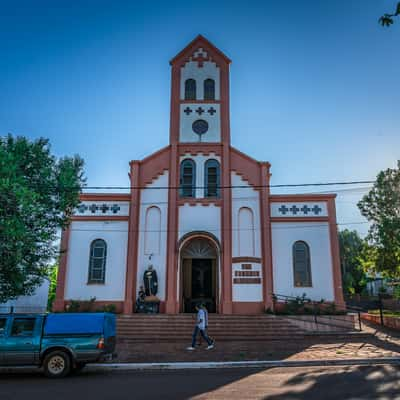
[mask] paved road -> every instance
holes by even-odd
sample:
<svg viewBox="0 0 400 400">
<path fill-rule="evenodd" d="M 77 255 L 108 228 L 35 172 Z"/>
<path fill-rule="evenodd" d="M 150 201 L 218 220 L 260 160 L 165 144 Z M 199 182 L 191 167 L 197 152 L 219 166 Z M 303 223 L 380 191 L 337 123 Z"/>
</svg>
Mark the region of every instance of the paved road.
<svg viewBox="0 0 400 400">
<path fill-rule="evenodd" d="M 395 366 L 353 367 L 327 367 L 248 369 L 236 369 L 161 371 L 92 372 L 86 372 L 61 380 L 49 380 L 38 374 L 17 373 L 0 375 L 0 400 L 82 400 L 105 400 L 140 399 L 149 400 L 156 399 L 169 400 L 192 399 L 196 400 L 207 399 L 220 399 L 239 400 L 256 399 L 281 400 L 316 399 L 320 400 L 367 399 L 400 399 L 400 368 Z"/>
</svg>

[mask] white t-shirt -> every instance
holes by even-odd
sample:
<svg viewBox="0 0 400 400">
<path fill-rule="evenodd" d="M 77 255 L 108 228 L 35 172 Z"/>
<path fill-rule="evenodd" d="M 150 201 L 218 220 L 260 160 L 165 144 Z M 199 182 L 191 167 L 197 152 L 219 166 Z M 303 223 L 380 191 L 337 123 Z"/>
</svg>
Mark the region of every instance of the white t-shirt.
<svg viewBox="0 0 400 400">
<path fill-rule="evenodd" d="M 199 329 L 204 330 L 205 330 L 206 322 L 206 315 L 204 310 L 202 309 L 200 309 L 197 314 L 197 325 Z"/>
</svg>

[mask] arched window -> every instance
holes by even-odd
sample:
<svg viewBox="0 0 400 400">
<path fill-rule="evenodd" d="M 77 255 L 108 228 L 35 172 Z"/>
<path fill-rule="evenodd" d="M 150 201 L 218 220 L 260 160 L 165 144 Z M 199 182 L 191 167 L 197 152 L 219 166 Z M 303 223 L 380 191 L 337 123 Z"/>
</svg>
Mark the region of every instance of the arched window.
<svg viewBox="0 0 400 400">
<path fill-rule="evenodd" d="M 206 79 L 204 82 L 204 100 L 215 100 L 215 83 L 213 79 Z"/>
<path fill-rule="evenodd" d="M 105 283 L 105 271 L 107 250 L 107 246 L 105 241 L 101 239 L 95 239 L 91 244 L 90 249 L 89 266 L 89 270 L 88 283 Z"/>
<path fill-rule="evenodd" d="M 299 287 L 312 287 L 311 271 L 310 254 L 309 246 L 303 241 L 296 241 L 293 246 L 293 260 L 294 282 L 294 286 Z"/>
<path fill-rule="evenodd" d="M 185 100 L 196 100 L 196 81 L 193 79 L 187 79 L 185 82 Z"/>
<path fill-rule="evenodd" d="M 206 161 L 205 166 L 205 197 L 219 197 L 220 175 L 220 166 L 218 161 L 214 159 L 210 159 Z"/>
<path fill-rule="evenodd" d="M 193 160 L 189 159 L 186 159 L 181 162 L 180 171 L 180 197 L 195 197 L 195 164 Z"/>
</svg>

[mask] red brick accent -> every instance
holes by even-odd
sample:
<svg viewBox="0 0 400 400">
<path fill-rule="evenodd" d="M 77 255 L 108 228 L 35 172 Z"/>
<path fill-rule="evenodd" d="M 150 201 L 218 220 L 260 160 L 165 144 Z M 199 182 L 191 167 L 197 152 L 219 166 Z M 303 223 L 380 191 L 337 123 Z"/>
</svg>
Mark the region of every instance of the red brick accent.
<svg viewBox="0 0 400 400">
<path fill-rule="evenodd" d="M 272 296 L 273 290 L 273 275 L 272 252 L 272 243 L 271 224 L 270 209 L 269 196 L 270 192 L 269 188 L 270 176 L 270 170 L 269 172 L 270 164 L 267 162 L 259 163 L 260 167 L 260 205 L 261 227 L 261 243 L 262 257 L 263 279 L 263 291 L 264 309 L 271 308 L 273 304 Z"/>
<path fill-rule="evenodd" d="M 81 202 L 82 201 L 129 201 L 130 199 L 130 194 L 120 194 L 114 193 L 116 194 L 98 193 L 81 193 L 79 197 Z"/>
<path fill-rule="evenodd" d="M 180 67 L 184 65 L 198 48 L 203 48 L 207 52 L 208 56 L 212 56 L 213 61 L 215 61 L 221 68 L 221 64 L 229 65 L 231 61 L 226 55 L 217 48 L 202 35 L 199 35 L 191 42 L 172 59 L 170 61 L 170 65 Z"/>
<path fill-rule="evenodd" d="M 59 268 L 57 277 L 57 281 L 56 296 L 53 306 L 53 311 L 64 311 L 64 299 L 66 279 L 67 268 L 69 240 L 71 230 L 69 225 L 65 230 L 63 230 L 61 235 L 60 252 L 61 253 L 60 260 Z"/>
<path fill-rule="evenodd" d="M 258 257 L 233 257 L 232 259 L 232 263 L 261 263 L 262 261 L 262 259 Z"/>
<path fill-rule="evenodd" d="M 129 220 L 129 216 L 111 216 L 113 215 L 107 216 L 103 216 L 105 215 L 100 216 L 92 215 L 94 216 L 88 215 L 86 216 L 73 216 L 71 217 L 71 221 L 127 221 Z"/>
<path fill-rule="evenodd" d="M 261 282 L 261 278 L 233 278 L 234 284 L 260 284 Z"/>
<path fill-rule="evenodd" d="M 221 199 L 213 198 L 181 198 L 177 200 L 177 204 L 180 206 L 187 204 L 190 206 L 194 206 L 199 205 L 205 206 L 214 205 L 220 207 L 222 206 L 222 201 Z"/>
<path fill-rule="evenodd" d="M 247 155 L 232 147 L 230 152 L 231 165 L 232 171 L 238 174 L 252 186 L 258 190 L 260 185 L 260 163 Z"/>
<path fill-rule="evenodd" d="M 302 217 L 271 217 L 270 220 L 272 222 L 327 222 L 329 221 L 329 217 L 324 216 L 320 217 L 314 216 L 304 216 L 306 217 L 300 216 Z"/>
<path fill-rule="evenodd" d="M 233 302 L 233 313 L 236 314 L 243 315 L 260 314 L 264 312 L 264 306 L 263 302 Z"/>
<path fill-rule="evenodd" d="M 243 277 L 250 276 L 255 276 L 259 277 L 260 275 L 260 271 L 235 271 L 235 276 Z"/>
<path fill-rule="evenodd" d="M 130 166 L 131 195 L 128 230 L 128 247 L 127 256 L 125 294 L 124 309 L 124 313 L 131 313 L 133 310 L 133 305 L 135 304 L 136 294 L 136 286 L 138 261 L 139 223 L 140 201 L 140 192 L 139 188 L 140 184 L 140 165 L 139 161 L 131 161 Z"/>
<path fill-rule="evenodd" d="M 177 295 L 176 284 L 177 286 L 177 265 L 178 259 L 177 254 L 178 222 L 178 205 L 177 201 L 178 195 L 178 191 L 172 187 L 178 187 L 179 175 L 178 176 L 179 167 L 178 169 L 179 158 L 177 152 L 177 145 L 172 143 L 171 150 L 169 184 L 171 187 L 168 192 L 168 220 L 167 251 L 166 291 L 166 301 L 165 312 L 169 314 L 174 314 L 178 312 Z"/>
<path fill-rule="evenodd" d="M 140 163 L 140 186 L 144 187 L 145 186 L 152 183 L 156 179 L 169 169 L 170 157 L 170 146 L 168 146 L 152 154 L 144 159 Z"/>
<path fill-rule="evenodd" d="M 270 202 L 297 202 L 318 201 L 326 201 L 330 199 L 333 199 L 337 196 L 334 194 L 285 194 L 283 195 L 271 195 L 269 196 Z"/>
<path fill-rule="evenodd" d="M 241 266 L 242 270 L 251 270 L 252 268 L 252 264 L 242 264 Z"/>
<path fill-rule="evenodd" d="M 335 303 L 340 306 L 345 306 L 343 294 L 342 281 L 340 259 L 339 246 L 336 217 L 335 199 L 335 195 L 333 195 L 328 202 L 329 228 L 331 250 L 332 262 L 332 267 Z"/>
</svg>

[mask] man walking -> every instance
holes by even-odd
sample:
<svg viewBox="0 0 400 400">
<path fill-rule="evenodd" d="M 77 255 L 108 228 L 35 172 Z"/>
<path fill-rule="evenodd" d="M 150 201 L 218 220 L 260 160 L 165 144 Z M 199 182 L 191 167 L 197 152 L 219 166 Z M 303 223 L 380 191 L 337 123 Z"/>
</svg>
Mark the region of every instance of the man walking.
<svg viewBox="0 0 400 400">
<path fill-rule="evenodd" d="M 206 322 L 207 316 L 201 304 L 197 304 L 199 305 L 196 305 L 197 316 L 196 323 L 193 333 L 192 338 L 192 345 L 186 349 L 191 351 L 195 349 L 196 341 L 199 331 L 201 335 L 206 341 L 208 345 L 207 350 L 213 349 L 214 345 L 214 341 L 208 337 L 206 331 L 205 333 L 206 326 Z"/>
</svg>

